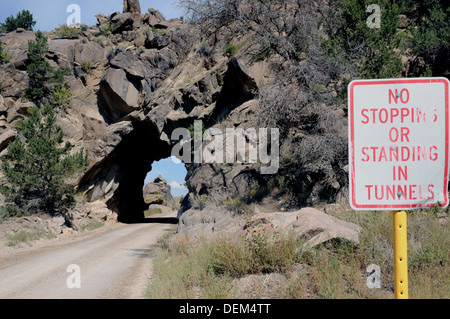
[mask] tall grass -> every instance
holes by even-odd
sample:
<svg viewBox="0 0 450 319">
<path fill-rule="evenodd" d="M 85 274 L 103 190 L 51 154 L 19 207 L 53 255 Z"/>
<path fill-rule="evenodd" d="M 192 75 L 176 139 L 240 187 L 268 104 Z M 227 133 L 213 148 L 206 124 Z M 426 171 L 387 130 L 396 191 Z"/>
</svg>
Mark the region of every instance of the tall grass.
<svg viewBox="0 0 450 319">
<path fill-rule="evenodd" d="M 153 261 L 153 271 L 155 275 L 153 279 L 145 292 L 145 296 L 152 299 L 189 299 L 200 298 L 213 299 L 230 298 L 232 295 L 232 287 L 230 277 L 226 275 L 216 276 L 213 271 L 210 261 L 211 251 L 211 246 L 207 244 L 189 248 L 186 244 L 186 238 L 181 237 L 168 248 L 163 250 Z"/>
<path fill-rule="evenodd" d="M 392 299 L 394 295 L 392 212 L 358 212 L 341 210 L 328 213 L 344 220 L 358 224 L 363 228 L 358 246 L 354 246 L 345 241 L 335 240 L 306 251 L 301 250 L 303 242 L 293 235 L 255 235 L 251 237 L 220 237 L 202 241 L 193 245 L 187 237 L 178 235 L 171 241 L 167 236 L 161 242 L 161 251 L 154 262 L 154 277 L 147 288 L 147 297 L 154 298 L 235 298 L 238 285 L 245 284 L 244 278 L 249 275 L 263 276 L 273 273 L 282 274 L 285 287 L 281 289 L 274 289 L 270 298 L 323 298 L 328 299 L 385 298 Z M 450 237 L 448 217 L 439 219 L 431 210 L 423 210 L 408 213 L 409 298 L 450 298 Z M 367 277 L 366 268 L 372 264 L 379 265 L 381 273 L 381 289 L 371 289 L 366 286 Z"/>
<path fill-rule="evenodd" d="M 408 238 L 408 261 L 409 297 L 413 299 L 421 299 L 450 298 L 450 272 L 449 268 L 450 254 L 450 228 L 448 220 L 448 212 L 441 214 L 443 218 L 439 219 L 433 209 L 408 212 L 407 222 Z M 341 261 L 347 264 L 353 263 L 355 272 L 359 269 L 365 278 L 365 270 L 371 263 L 380 266 L 381 274 L 381 289 L 369 289 L 364 286 L 360 289 L 358 296 L 364 298 L 392 298 L 394 290 L 392 212 L 364 212 L 345 211 L 341 212 L 328 212 L 344 220 L 358 224 L 364 228 L 360 238 L 360 244 L 351 254 L 344 254 L 334 250 L 329 251 Z"/>
<path fill-rule="evenodd" d="M 297 238 L 292 234 L 285 236 L 276 234 L 273 238 L 262 234 L 257 234 L 249 238 L 239 238 L 236 240 L 225 238 L 216 239 L 211 245 L 211 264 L 212 268 L 216 274 L 227 274 L 234 277 L 242 276 L 250 274 L 278 272 L 288 272 L 297 261 L 299 244 Z"/>
</svg>

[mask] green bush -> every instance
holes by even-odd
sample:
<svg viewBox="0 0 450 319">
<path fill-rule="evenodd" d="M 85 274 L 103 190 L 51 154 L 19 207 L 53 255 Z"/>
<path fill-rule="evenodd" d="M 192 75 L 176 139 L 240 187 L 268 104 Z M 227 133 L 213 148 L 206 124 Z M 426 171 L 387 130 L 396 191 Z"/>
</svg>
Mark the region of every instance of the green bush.
<svg viewBox="0 0 450 319">
<path fill-rule="evenodd" d="M 250 214 L 250 212 L 245 199 L 241 197 L 237 197 L 235 198 L 229 198 L 224 202 L 224 206 L 230 211 L 236 214 L 240 215 L 245 214 L 245 215 Z"/>
<path fill-rule="evenodd" d="M 238 238 L 217 238 L 191 247 L 186 237 L 180 235 L 170 242 L 166 237 L 160 242 L 165 246 L 155 259 L 154 264 L 154 277 L 147 288 L 146 297 L 151 298 L 194 298 L 199 295 L 203 298 L 234 298 L 232 279 L 250 274 L 266 273 L 277 271 L 282 272 L 290 270 L 297 259 L 298 241 L 294 235 L 272 237 L 259 235 L 250 239 Z"/>
<path fill-rule="evenodd" d="M 55 34 L 56 37 L 62 39 L 77 39 L 80 37 L 81 31 L 81 30 L 77 28 L 73 28 L 66 25 L 62 25 L 62 26 L 56 29 Z"/>
<path fill-rule="evenodd" d="M 8 53 L 3 51 L 2 44 L 3 44 L 1 40 L 0 43 L 0 65 L 2 65 L 8 62 L 11 58 L 11 57 Z"/>
<path fill-rule="evenodd" d="M 400 7 L 394 2 L 384 0 L 379 2 L 382 12 L 381 29 L 369 28 L 366 23 L 367 17 L 366 7 L 374 1 L 367 0 L 344 0 L 330 18 L 335 21 L 335 25 L 341 26 L 336 29 L 328 29 L 329 38 L 323 41 L 322 46 L 325 53 L 341 61 L 345 61 L 350 66 L 356 67 L 357 76 L 363 78 L 384 78 L 401 77 L 402 65 L 399 51 L 401 38 L 398 33 Z"/>
<path fill-rule="evenodd" d="M 226 48 L 225 46 L 225 51 L 227 55 L 231 56 L 235 56 L 239 50 L 240 50 L 242 46 L 240 45 L 236 45 L 232 43 L 227 43 Z"/>
<path fill-rule="evenodd" d="M 14 31 L 19 28 L 22 28 L 26 30 L 32 31 L 34 26 L 37 22 L 33 20 L 33 16 L 28 10 L 24 10 L 20 12 L 14 17 L 12 14 L 10 17 L 6 18 L 5 22 L 1 24 L 1 29 L 6 32 L 10 32 Z"/>
<path fill-rule="evenodd" d="M 423 58 L 431 70 L 434 76 L 450 76 L 450 10 L 448 5 L 448 1 L 442 0 L 429 0 L 425 1 L 414 1 L 414 5 L 408 7 L 411 12 L 414 8 L 417 13 L 416 21 L 410 27 L 411 36 L 410 43 L 413 53 Z"/>
<path fill-rule="evenodd" d="M 82 66 L 83 67 L 81 67 L 84 72 L 88 72 L 90 70 L 91 66 L 91 62 L 89 61 L 85 61 Z"/>
<path fill-rule="evenodd" d="M 99 30 L 100 28 L 100 30 L 104 36 L 108 36 L 112 34 L 113 28 L 111 24 L 109 22 L 108 24 L 104 24 L 100 25 Z"/>
<path fill-rule="evenodd" d="M 161 214 L 162 214 L 162 209 L 160 208 L 153 208 L 146 210 L 144 213 L 144 217 L 146 218 L 154 215 Z"/>
<path fill-rule="evenodd" d="M 64 107 L 69 106 L 72 95 L 70 89 L 65 85 L 61 85 L 59 86 L 53 90 L 50 96 L 49 101 L 53 106 L 58 107 Z"/>
<path fill-rule="evenodd" d="M 380 29 L 371 29 L 366 25 L 367 13 L 365 9 L 373 0 L 343 0 L 332 13 L 330 18 L 337 27 L 328 29 L 329 38 L 323 41 L 323 48 L 326 53 L 350 66 L 356 66 L 356 76 L 364 78 L 384 78 L 401 77 L 402 65 L 400 57 L 407 49 L 411 49 L 411 53 L 424 59 L 427 65 L 420 76 L 428 76 L 432 72 L 432 76 L 450 76 L 450 28 L 449 24 L 450 12 L 448 8 L 448 1 L 442 0 L 429 0 L 425 1 L 411 0 L 390 1 L 384 0 L 377 1 L 381 8 L 382 12 Z M 401 13 L 411 21 L 405 32 L 398 31 Z"/>
<path fill-rule="evenodd" d="M 93 37 L 91 40 L 96 43 L 102 46 L 104 46 L 104 42 L 102 38 L 100 37 Z M 113 50 L 111 47 L 110 50 Z"/>
<path fill-rule="evenodd" d="M 197 298 L 200 294 L 201 298 L 214 299 L 225 298 L 229 299 L 233 297 L 231 278 L 227 275 L 217 276 L 213 273 L 210 262 L 211 254 L 211 250 L 210 245 L 203 245 L 192 248 L 186 248 L 185 238 L 182 238 L 168 248 L 159 253 L 154 260 L 153 265 L 154 276 L 147 288 L 145 294 L 145 298 L 158 299 L 190 299 Z M 180 248 L 174 247 L 179 245 Z"/>
<path fill-rule="evenodd" d="M 91 231 L 102 227 L 104 226 L 104 222 L 100 221 L 97 219 L 93 218 L 86 224 L 81 227 L 81 232 Z"/>
<path fill-rule="evenodd" d="M 166 28 L 160 28 L 152 27 L 152 33 L 156 36 L 161 36 L 165 34 L 166 30 Z"/>
</svg>

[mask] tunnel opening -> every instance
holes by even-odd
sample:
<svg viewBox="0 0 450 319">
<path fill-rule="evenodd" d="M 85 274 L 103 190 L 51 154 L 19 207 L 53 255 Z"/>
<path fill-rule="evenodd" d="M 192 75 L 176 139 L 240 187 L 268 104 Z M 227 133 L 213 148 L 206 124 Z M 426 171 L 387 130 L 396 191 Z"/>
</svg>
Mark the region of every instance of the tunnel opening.
<svg viewBox="0 0 450 319">
<path fill-rule="evenodd" d="M 143 190 L 147 173 L 152 170 L 153 163 L 170 156 L 171 150 L 170 145 L 160 139 L 160 135 L 156 127 L 151 123 L 143 121 L 133 123 L 134 130 L 127 135 L 117 147 L 114 153 L 114 163 L 118 168 L 120 179 L 119 185 L 112 198 L 108 203 L 109 208 L 117 213 L 119 222 L 128 223 L 137 223 L 145 221 L 144 212 L 148 207 L 144 200 L 143 194 Z"/>
<path fill-rule="evenodd" d="M 156 213 L 160 210 L 167 210 L 176 211 L 180 208 L 182 199 L 188 194 L 188 190 L 185 184 L 187 174 L 187 170 L 185 164 L 174 156 L 152 163 L 152 168 L 148 173 L 145 179 L 143 193 L 144 191 L 144 200 L 147 206 L 146 216 L 152 214 Z"/>
</svg>

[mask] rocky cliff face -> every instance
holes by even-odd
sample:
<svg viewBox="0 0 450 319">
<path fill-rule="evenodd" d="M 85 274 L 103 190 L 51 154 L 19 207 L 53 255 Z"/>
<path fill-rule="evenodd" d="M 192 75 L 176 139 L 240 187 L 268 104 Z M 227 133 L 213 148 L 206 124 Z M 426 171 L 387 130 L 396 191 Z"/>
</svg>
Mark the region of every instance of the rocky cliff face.
<svg viewBox="0 0 450 319">
<path fill-rule="evenodd" d="M 115 13 L 110 16 L 97 15 L 98 22 L 96 26 L 82 29 L 78 39 L 60 39 L 54 31 L 49 33 L 49 51 L 47 58 L 53 67 L 70 70 L 66 80 L 72 92 L 70 107 L 58 111 L 58 124 L 63 128 L 67 139 L 75 145 L 75 150 L 83 148 L 89 153 L 90 167 L 78 181 L 78 191 L 83 199 L 74 212 L 74 219 L 101 205 L 100 218 L 132 222 L 142 219 L 146 205 L 143 199 L 144 180 L 154 161 L 169 157 L 176 142 L 171 139 L 174 130 L 181 127 L 188 128 L 197 120 L 201 120 L 206 128 L 216 128 L 224 132 L 229 128 L 242 128 L 257 127 L 258 92 L 273 82 L 274 76 L 266 61 L 252 63 L 244 51 L 233 56 L 224 49 L 229 40 L 216 34 L 212 39 L 201 39 L 201 30 L 178 19 L 166 20 L 156 9 L 147 14 L 141 14 L 135 2 L 124 0 L 124 13 Z M 261 175 L 261 164 L 204 164 L 188 164 L 187 186 L 190 192 L 183 202 L 182 213 L 188 209 L 211 205 L 220 206 L 229 198 L 236 198 L 267 184 L 267 178 Z M 7 144 L 16 137 L 15 123 L 25 117 L 32 104 L 21 96 L 28 83 L 26 68 L 28 62 L 27 43 L 34 38 L 33 32 L 18 30 L 0 37 L 5 50 L 11 57 L 10 63 L 0 67 L 1 94 L 0 99 L 0 156 L 7 156 Z M 301 136 L 301 132 L 293 134 L 282 147 L 289 148 L 290 143 Z M 336 185 L 337 190 L 341 188 L 336 176 L 330 176 Z"/>
</svg>

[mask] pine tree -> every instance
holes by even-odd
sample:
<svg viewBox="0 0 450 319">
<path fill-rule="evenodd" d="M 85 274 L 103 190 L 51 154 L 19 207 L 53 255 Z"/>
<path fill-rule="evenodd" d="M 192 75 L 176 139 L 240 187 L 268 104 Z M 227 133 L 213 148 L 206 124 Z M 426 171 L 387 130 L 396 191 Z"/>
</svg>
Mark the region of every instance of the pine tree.
<svg viewBox="0 0 450 319">
<path fill-rule="evenodd" d="M 48 51 L 48 44 L 47 42 L 48 38 L 44 36 L 42 31 L 36 32 L 36 37 L 35 41 L 30 40 L 28 44 L 28 50 L 30 63 L 27 67 L 27 71 L 29 78 L 29 86 L 25 92 L 25 96 L 34 101 L 40 100 L 49 93 L 45 86 L 45 84 L 50 80 L 52 69 L 49 63 L 45 60 L 45 56 Z"/>
<path fill-rule="evenodd" d="M 84 151 L 73 154 L 69 154 L 73 147 L 69 142 L 63 143 L 63 131 L 56 123 L 56 116 L 51 105 L 47 103 L 40 109 L 36 107 L 32 109 L 28 118 L 19 122 L 19 136 L 8 147 L 9 156 L 2 159 L 1 169 L 10 185 L 2 187 L 0 191 L 6 196 L 7 206 L 7 212 L 9 216 L 25 215 L 42 212 L 52 215 L 60 212 L 68 221 L 67 212 L 74 204 L 74 186 L 67 183 L 67 179 L 85 170 L 88 164 L 88 158 Z"/>
<path fill-rule="evenodd" d="M 34 26 L 37 22 L 33 20 L 33 15 L 27 10 L 22 10 L 22 11 L 18 13 L 15 18 L 12 14 L 10 17 L 6 18 L 5 23 L 1 23 L 1 28 L 3 31 L 10 32 L 14 31 L 19 28 L 22 28 L 26 30 L 32 31 Z"/>
</svg>

